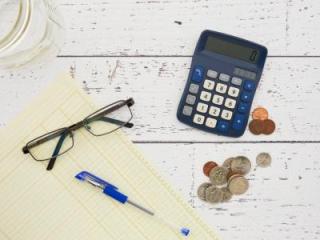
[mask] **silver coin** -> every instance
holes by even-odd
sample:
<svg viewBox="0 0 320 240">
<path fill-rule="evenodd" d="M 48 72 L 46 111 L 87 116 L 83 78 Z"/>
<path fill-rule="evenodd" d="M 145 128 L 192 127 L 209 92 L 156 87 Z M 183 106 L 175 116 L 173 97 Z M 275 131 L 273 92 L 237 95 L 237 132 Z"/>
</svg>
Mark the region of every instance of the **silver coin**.
<svg viewBox="0 0 320 240">
<path fill-rule="evenodd" d="M 206 193 L 206 198 L 208 202 L 213 203 L 218 203 L 222 201 L 223 199 L 223 193 L 220 188 L 218 188 L 214 186 L 211 186 L 207 188 Z"/>
<path fill-rule="evenodd" d="M 233 157 L 231 157 L 229 158 L 224 161 L 222 166 L 229 169 L 231 168 L 231 162 L 236 158 Z"/>
<path fill-rule="evenodd" d="M 233 194 L 238 195 L 245 193 L 248 189 L 249 188 L 249 184 L 248 180 L 243 177 L 244 176 L 239 175 L 235 175 L 231 177 L 228 182 L 228 187 L 229 191 Z"/>
<path fill-rule="evenodd" d="M 223 191 L 223 197 L 222 202 L 226 202 L 230 200 L 231 200 L 232 196 L 232 194 L 229 190 L 228 187 L 223 187 L 224 188 L 221 188 L 222 193 Z"/>
<path fill-rule="evenodd" d="M 243 156 L 239 156 L 237 157 L 231 161 L 231 170 L 232 172 L 240 174 L 245 175 L 251 170 L 251 163 L 249 159 L 247 157 Z"/>
<path fill-rule="evenodd" d="M 270 166 L 272 161 L 272 159 L 269 153 L 261 152 L 263 153 L 258 154 L 256 158 L 256 164 L 260 167 L 265 168 Z"/>
<path fill-rule="evenodd" d="M 202 184 L 198 187 L 197 194 L 200 199 L 204 201 L 206 201 L 206 191 L 208 187 L 212 186 L 212 184 L 210 183 L 204 183 Z"/>
<path fill-rule="evenodd" d="M 210 172 L 209 177 L 213 185 L 222 185 L 227 183 L 227 178 L 229 171 L 228 169 L 224 167 L 218 167 L 220 166 L 213 168 Z"/>
</svg>

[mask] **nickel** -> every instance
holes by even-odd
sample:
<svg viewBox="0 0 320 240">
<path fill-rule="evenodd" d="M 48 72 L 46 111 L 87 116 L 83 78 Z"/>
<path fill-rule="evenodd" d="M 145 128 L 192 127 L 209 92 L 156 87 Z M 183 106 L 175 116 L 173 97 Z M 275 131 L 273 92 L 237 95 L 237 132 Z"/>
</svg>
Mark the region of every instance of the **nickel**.
<svg viewBox="0 0 320 240">
<path fill-rule="evenodd" d="M 256 158 L 256 164 L 260 167 L 265 168 L 270 166 L 271 164 L 272 159 L 269 153 L 261 152 L 263 153 L 258 154 Z"/>
<path fill-rule="evenodd" d="M 228 182 L 228 187 L 229 191 L 233 194 L 238 195 L 245 193 L 248 189 L 249 188 L 249 184 L 248 180 L 243 177 L 244 176 L 239 175 L 235 175 L 231 177 Z"/>
<path fill-rule="evenodd" d="M 249 159 L 247 157 L 243 156 L 239 156 L 232 160 L 231 164 L 231 168 L 230 168 L 233 173 L 237 173 L 242 175 L 246 175 L 251 169 L 251 163 Z"/>
<path fill-rule="evenodd" d="M 206 201 L 206 191 L 208 187 L 212 186 L 212 184 L 210 183 L 204 183 L 202 184 L 198 187 L 197 194 L 200 199 L 204 201 Z"/>
<path fill-rule="evenodd" d="M 218 167 L 213 168 L 210 172 L 209 177 L 213 185 L 222 185 L 226 183 L 227 183 L 227 177 L 229 170 L 227 168 L 218 166 Z"/>
</svg>

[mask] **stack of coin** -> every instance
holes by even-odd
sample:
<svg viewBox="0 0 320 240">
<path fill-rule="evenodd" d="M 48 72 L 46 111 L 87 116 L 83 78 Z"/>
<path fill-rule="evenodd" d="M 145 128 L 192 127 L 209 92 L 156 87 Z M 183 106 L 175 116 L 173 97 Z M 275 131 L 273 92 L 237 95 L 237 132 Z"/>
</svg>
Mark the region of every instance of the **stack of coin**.
<svg viewBox="0 0 320 240">
<path fill-rule="evenodd" d="M 268 135 L 272 134 L 275 130 L 276 126 L 273 120 L 269 119 L 269 115 L 267 110 L 265 108 L 259 107 L 258 106 L 252 113 L 252 119 L 253 119 L 249 124 L 249 129 L 252 134 L 257 135 L 264 134 Z"/>
</svg>

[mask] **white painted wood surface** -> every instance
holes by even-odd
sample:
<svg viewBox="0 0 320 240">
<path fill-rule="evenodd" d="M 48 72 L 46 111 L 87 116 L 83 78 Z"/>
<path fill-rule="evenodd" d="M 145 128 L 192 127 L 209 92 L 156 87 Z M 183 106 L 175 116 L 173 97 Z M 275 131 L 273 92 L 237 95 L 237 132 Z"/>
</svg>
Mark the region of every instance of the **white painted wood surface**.
<svg viewBox="0 0 320 240">
<path fill-rule="evenodd" d="M 10 72 L 0 70 L 0 126 L 4 126 L 59 73 L 68 72 L 100 106 L 117 99 L 133 96 L 137 102 L 134 108 L 135 128 L 127 132 L 172 184 L 224 239 L 311 239 L 320 239 L 320 195 L 319 191 L 320 177 L 319 173 L 320 135 L 320 51 L 319 45 L 320 2 L 316 0 L 250 0 L 246 1 L 236 0 L 168 0 L 164 1 L 102 0 L 58 0 L 65 19 L 66 37 L 60 56 L 50 63 Z M 277 124 L 277 132 L 270 136 L 254 136 L 249 133 L 238 139 L 232 139 L 206 134 L 183 125 L 176 120 L 175 113 L 188 72 L 192 53 L 200 32 L 206 28 L 234 34 L 266 45 L 272 57 L 268 58 L 264 74 L 254 101 L 255 106 L 261 105 L 267 107 Z M 244 154 L 253 159 L 260 151 L 267 151 L 273 155 L 273 165 L 267 169 L 258 169 L 249 175 L 251 188 L 248 193 L 240 197 L 236 197 L 228 204 L 208 205 L 199 201 L 195 195 L 197 186 L 206 180 L 201 171 L 202 165 L 208 160 L 215 160 L 220 163 L 227 157 Z"/>
</svg>

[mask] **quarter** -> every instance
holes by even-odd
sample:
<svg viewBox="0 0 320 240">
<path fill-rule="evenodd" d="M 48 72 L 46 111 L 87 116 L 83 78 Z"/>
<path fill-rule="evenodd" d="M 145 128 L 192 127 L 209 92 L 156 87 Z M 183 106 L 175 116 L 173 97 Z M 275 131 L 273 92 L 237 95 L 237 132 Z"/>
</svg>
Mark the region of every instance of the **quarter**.
<svg viewBox="0 0 320 240">
<path fill-rule="evenodd" d="M 237 173 L 242 175 L 246 175 L 251 169 L 251 163 L 249 159 L 247 157 L 243 156 L 237 156 L 231 163 L 231 168 L 230 168 L 233 173 Z"/>
<path fill-rule="evenodd" d="M 231 161 L 232 163 L 233 159 L 236 159 L 233 157 L 231 157 L 229 158 L 224 161 L 222 166 L 228 169 L 230 169 L 231 165 Z"/>
<path fill-rule="evenodd" d="M 247 179 L 240 175 L 234 175 L 229 179 L 228 183 L 228 187 L 229 191 L 233 194 L 238 195 L 245 193 L 248 189 L 249 187 L 249 183 Z"/>
</svg>

